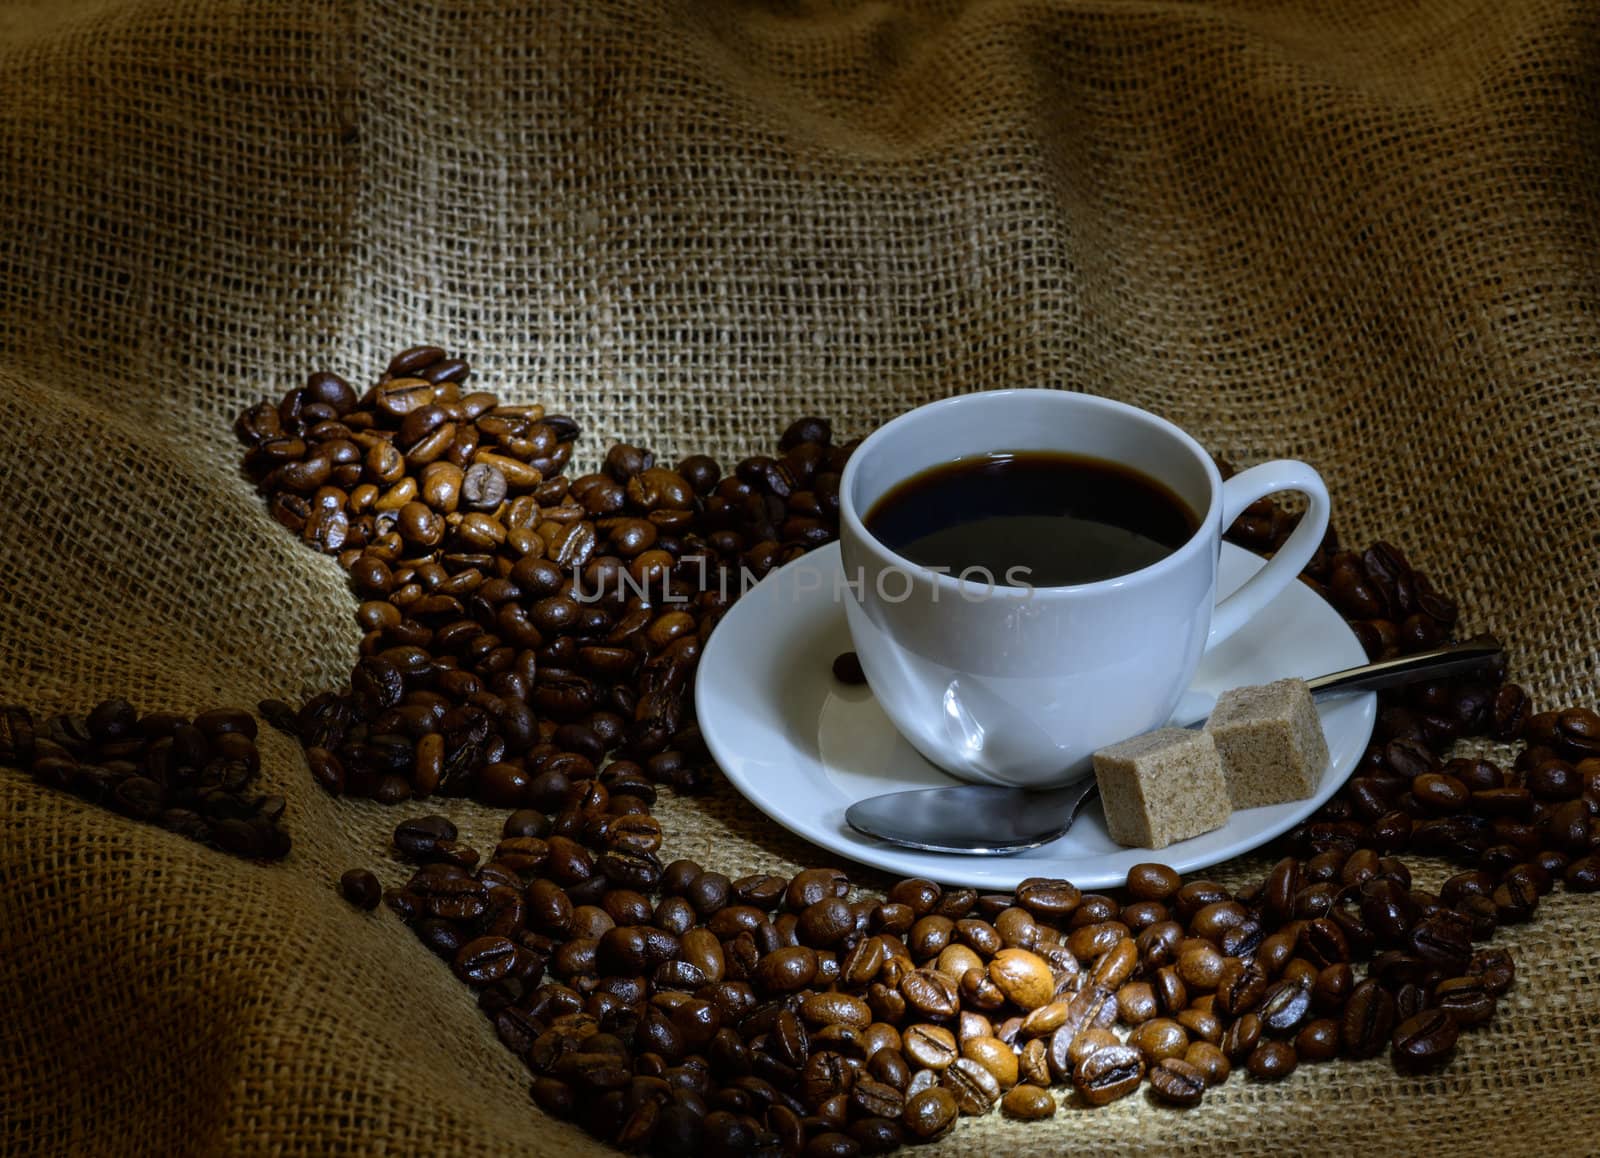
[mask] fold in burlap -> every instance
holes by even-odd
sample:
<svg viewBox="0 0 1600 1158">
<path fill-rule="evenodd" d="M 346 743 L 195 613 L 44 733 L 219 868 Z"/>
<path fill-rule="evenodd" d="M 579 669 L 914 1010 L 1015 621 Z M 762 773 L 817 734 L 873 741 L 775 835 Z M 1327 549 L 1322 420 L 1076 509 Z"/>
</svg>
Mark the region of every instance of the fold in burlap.
<svg viewBox="0 0 1600 1158">
<path fill-rule="evenodd" d="M 615 437 L 731 455 L 768 445 L 796 413 L 823 412 L 849 433 L 951 390 L 1051 383 L 1152 406 L 1234 460 L 1303 456 L 1326 472 L 1346 539 L 1390 538 L 1508 642 L 1540 705 L 1593 701 L 1599 635 L 1595 383 L 1600 374 L 1600 13 L 1584 0 L 1175 3 L 1146 0 L 841 3 L 206 0 L 12 0 L 0 10 L 0 677 L 5 696 L 55 710 L 121 690 L 143 707 L 195 708 L 330 687 L 348 673 L 357 637 L 341 572 L 279 531 L 239 473 L 229 423 L 239 407 L 324 365 L 368 381 L 392 349 L 426 338 L 472 356 L 482 383 L 581 417 L 589 462 Z M 334 891 L 338 871 L 364 863 L 394 883 L 385 832 L 407 811 L 329 799 L 313 787 L 293 744 L 266 740 L 266 780 L 287 798 L 295 852 L 277 868 L 241 863 L 0 773 L 0 1148 L 9 1154 L 592 1152 L 594 1143 L 532 1109 L 523 1072 L 452 977 L 390 914 L 358 915 Z M 939 1152 L 1346 1153 L 1421 1153 L 1441 1143 L 1510 1154 L 1593 1152 L 1599 1116 L 1588 1068 L 1600 1013 L 1600 946 L 1592 903 L 1557 892 L 1530 926 L 1497 935 L 1519 953 L 1518 987 L 1442 1076 L 1398 1080 L 1385 1061 L 1305 1067 L 1279 1087 L 1234 1079 L 1187 1115 L 1135 1100 L 1029 1127 L 994 1119 L 964 1123 Z M 818 858 L 725 792 L 664 807 L 675 854 L 735 873 Z M 467 839 L 492 843 L 498 813 L 456 806 Z M 1248 860 L 1217 871 L 1234 882 L 1261 866 Z"/>
</svg>

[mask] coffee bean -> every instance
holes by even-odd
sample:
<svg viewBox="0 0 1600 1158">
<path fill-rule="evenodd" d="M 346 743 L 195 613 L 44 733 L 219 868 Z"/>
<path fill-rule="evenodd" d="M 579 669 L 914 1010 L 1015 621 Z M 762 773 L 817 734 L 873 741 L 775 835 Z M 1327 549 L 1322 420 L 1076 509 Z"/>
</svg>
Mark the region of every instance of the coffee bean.
<svg viewBox="0 0 1600 1158">
<path fill-rule="evenodd" d="M 1426 1009 L 1395 1026 L 1391 1040 L 1391 1058 L 1396 1068 L 1404 1072 L 1418 1072 L 1443 1065 L 1447 1062 L 1454 1048 L 1458 1034 L 1458 1023 L 1445 1009 Z"/>
<path fill-rule="evenodd" d="M 1106 1045 L 1090 1054 L 1074 1069 L 1072 1081 L 1079 1094 L 1091 1106 L 1102 1106 L 1133 1093 L 1139 1087 L 1145 1072 L 1144 1057 L 1139 1050 L 1126 1045 Z"/>
<path fill-rule="evenodd" d="M 948 1131 L 954 1125 L 959 1113 L 956 1096 L 949 1090 L 939 1085 L 916 1093 L 907 1099 L 903 1112 L 904 1125 L 908 1133 L 916 1140 L 925 1141 L 936 1138 Z"/>
<path fill-rule="evenodd" d="M 454 841 L 457 835 L 457 827 L 447 818 L 436 814 L 403 820 L 394 830 L 393 839 L 396 848 L 404 858 L 412 860 L 425 859 L 434 853 L 440 841 Z"/>
<path fill-rule="evenodd" d="M 936 1071 L 942 1071 L 955 1061 L 960 1055 L 955 1036 L 951 1031 L 941 1026 L 917 1023 L 904 1033 L 904 1051 L 911 1064 Z"/>
<path fill-rule="evenodd" d="M 1079 904 L 1082 898 L 1078 889 L 1066 880 L 1046 878 L 1027 878 L 1018 884 L 1016 891 L 1017 902 L 1038 919 L 1061 920 L 1070 916 Z"/>
<path fill-rule="evenodd" d="M 941 1084 L 954 1095 L 959 1112 L 966 1115 L 980 1115 L 988 1113 L 1001 1098 L 1001 1086 L 989 1069 L 972 1058 L 962 1057 L 955 1060 L 943 1073 Z"/>
<path fill-rule="evenodd" d="M 1149 1071 L 1149 1078 L 1153 1095 L 1158 1099 L 1169 1104 L 1186 1107 L 1197 1105 L 1202 1099 L 1208 1084 L 1205 1072 L 1188 1062 L 1176 1057 L 1168 1057 L 1163 1059 Z"/>
<path fill-rule="evenodd" d="M 847 651 L 839 654 L 832 663 L 832 673 L 835 679 L 848 686 L 863 686 L 867 681 L 856 653 Z"/>
<path fill-rule="evenodd" d="M 1231 1071 L 1228 1055 L 1214 1043 L 1203 1041 L 1192 1041 L 1185 1053 L 1183 1060 L 1200 1072 L 1207 1086 L 1216 1086 L 1226 1081 Z"/>
<path fill-rule="evenodd" d="M 1368 978 L 1355 987 L 1344 1010 L 1341 1026 L 1341 1040 L 1345 1054 L 1355 1059 L 1375 1056 L 1389 1039 L 1395 1024 L 1394 997 L 1373 978 Z"/>
<path fill-rule="evenodd" d="M 1139 901 L 1156 901 L 1165 902 L 1175 896 L 1182 884 L 1181 879 L 1176 872 L 1164 865 L 1149 863 L 1141 863 L 1133 866 L 1127 872 L 1126 887 L 1130 896 Z"/>
<path fill-rule="evenodd" d="M 1294 1034 L 1310 1015 L 1312 1002 L 1310 989 L 1292 980 L 1282 980 L 1271 985 L 1256 1010 L 1265 1033 L 1282 1038 Z"/>
<path fill-rule="evenodd" d="M 1439 981 L 1433 996 L 1434 1005 L 1450 1014 L 1459 1027 L 1466 1028 L 1485 1024 L 1492 1018 L 1497 1001 L 1482 977 L 1463 976 Z"/>
<path fill-rule="evenodd" d="M 791 992 L 801 989 L 810 984 L 817 972 L 817 957 L 815 951 L 807 946 L 780 947 L 760 959 L 753 979 L 758 986 L 769 992 Z"/>
<path fill-rule="evenodd" d="M 508 975 L 512 968 L 516 953 L 516 943 L 502 936 L 485 936 L 473 940 L 462 946 L 455 958 L 454 967 L 458 977 L 470 984 L 481 986 L 497 981 Z"/>
<path fill-rule="evenodd" d="M 1293 1046 L 1284 1041 L 1263 1041 L 1249 1054 L 1246 1065 L 1250 1075 L 1258 1080 L 1267 1081 L 1281 1080 L 1293 1073 L 1298 1064 L 1298 1059 Z"/>
<path fill-rule="evenodd" d="M 917 969 L 907 974 L 900 982 L 900 991 L 910 1007 L 920 1015 L 942 1020 L 955 1016 L 959 1009 L 959 995 L 956 983 L 943 974 L 931 969 Z"/>
<path fill-rule="evenodd" d="M 1236 1064 L 1243 1064 L 1259 1043 L 1261 1038 L 1261 1021 L 1255 1013 L 1248 1013 L 1229 1023 L 1218 1045 L 1230 1062 Z"/>
<path fill-rule="evenodd" d="M 1025 1121 L 1036 1121 L 1052 1117 L 1056 1112 L 1056 1101 L 1049 1091 L 1034 1085 L 1019 1085 L 1010 1090 L 1001 1101 L 1001 1112 L 1009 1117 Z"/>
<path fill-rule="evenodd" d="M 1052 971 L 1042 958 L 1023 949 L 1009 948 L 996 953 L 988 968 L 990 977 L 1009 1001 L 1026 1011 L 1048 1004 L 1054 997 L 1055 987 Z"/>
<path fill-rule="evenodd" d="M 993 1036 L 981 1035 L 962 1040 L 961 1047 L 962 1056 L 979 1063 L 993 1076 L 1002 1091 L 1008 1090 L 1019 1081 L 1019 1061 L 1017 1052 L 1008 1044 Z"/>
<path fill-rule="evenodd" d="M 382 888 L 376 876 L 367 869 L 352 869 L 345 872 L 340 879 L 340 888 L 345 899 L 358 908 L 368 911 L 376 909 L 382 897 Z"/>
<path fill-rule="evenodd" d="M 1186 1051 L 1189 1043 L 1187 1033 L 1179 1023 L 1169 1018 L 1156 1018 L 1144 1022 L 1135 1028 L 1128 1038 L 1127 1044 L 1139 1050 L 1149 1064 L 1171 1057 L 1182 1057 Z"/>
<path fill-rule="evenodd" d="M 1263 969 L 1253 962 L 1235 958 L 1226 958 L 1219 971 L 1215 989 L 1217 1010 L 1233 1017 L 1249 1012 L 1258 1006 L 1267 992 L 1268 980 Z M 1180 961 L 1180 975 L 1183 968 Z"/>
</svg>

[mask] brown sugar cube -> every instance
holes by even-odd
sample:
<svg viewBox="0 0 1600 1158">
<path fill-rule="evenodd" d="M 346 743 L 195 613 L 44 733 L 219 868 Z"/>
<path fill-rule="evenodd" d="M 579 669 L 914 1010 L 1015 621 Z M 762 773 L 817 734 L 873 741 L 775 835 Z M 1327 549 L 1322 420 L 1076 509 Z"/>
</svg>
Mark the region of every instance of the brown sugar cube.
<svg viewBox="0 0 1600 1158">
<path fill-rule="evenodd" d="M 1094 752 L 1093 763 L 1110 836 L 1120 844 L 1158 849 L 1219 827 L 1228 820 L 1231 810 L 1221 763 L 1213 738 L 1204 731 L 1180 728 L 1162 728 Z"/>
<path fill-rule="evenodd" d="M 1260 686 L 1242 687 L 1222 694 L 1204 729 L 1215 739 L 1234 809 L 1243 809 L 1304 799 L 1314 793 L 1330 757 L 1325 737 L 1309 688 L 1304 681 L 1291 678 Z"/>
</svg>

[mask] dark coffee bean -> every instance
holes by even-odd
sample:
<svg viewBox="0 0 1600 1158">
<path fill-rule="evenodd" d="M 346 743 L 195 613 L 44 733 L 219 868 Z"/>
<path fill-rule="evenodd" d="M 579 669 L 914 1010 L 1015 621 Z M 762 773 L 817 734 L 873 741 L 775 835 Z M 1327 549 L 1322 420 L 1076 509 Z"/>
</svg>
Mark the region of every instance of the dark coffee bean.
<svg viewBox="0 0 1600 1158">
<path fill-rule="evenodd" d="M 1463 1028 L 1486 1024 L 1492 1018 L 1497 1001 L 1481 977 L 1464 976 L 1443 980 L 1435 988 L 1432 1004 L 1446 1012 Z"/>
<path fill-rule="evenodd" d="M 1512 740 L 1521 736 L 1531 713 L 1528 697 L 1524 689 L 1514 684 L 1507 684 L 1496 691 L 1490 710 L 1490 734 L 1498 740 Z"/>
<path fill-rule="evenodd" d="M 1365 1058 L 1375 1056 L 1389 1039 L 1396 1022 L 1394 998 L 1375 978 L 1368 978 L 1355 987 L 1343 1012 L 1341 1027 L 1341 1040 L 1345 1054 L 1354 1058 Z"/>
<path fill-rule="evenodd" d="M 1149 1077 L 1153 1095 L 1158 1099 L 1169 1104 L 1185 1107 L 1197 1105 L 1202 1100 L 1207 1084 L 1205 1072 L 1181 1058 L 1169 1057 L 1162 1060 L 1150 1070 Z"/>
<path fill-rule="evenodd" d="M 1456 1020 L 1444 1009 L 1425 1009 L 1400 1024 L 1394 1029 L 1391 1041 L 1391 1058 L 1396 1068 L 1404 1072 L 1418 1072 L 1443 1065 L 1449 1058 L 1455 1046 L 1459 1030 Z"/>
<path fill-rule="evenodd" d="M 866 684 L 867 680 L 856 653 L 851 650 L 839 654 L 832 663 L 832 673 L 835 679 L 848 686 L 861 686 Z"/>
<path fill-rule="evenodd" d="M 550 821 L 544 813 L 531 809 L 519 809 L 508 816 L 502 827 L 502 835 L 507 838 L 544 838 L 550 834 Z"/>
<path fill-rule="evenodd" d="M 1016 891 L 1017 903 L 1030 912 L 1036 919 L 1057 921 L 1066 919 L 1077 909 L 1083 898 L 1079 890 L 1066 880 L 1049 878 L 1027 878 L 1018 884 Z M 1114 913 L 1103 919 L 1113 919 Z"/>
<path fill-rule="evenodd" d="M 352 869 L 345 872 L 340 879 L 340 888 L 345 899 L 358 908 L 368 911 L 376 909 L 382 897 L 382 887 L 376 876 L 371 871 L 364 869 Z"/>
<path fill-rule="evenodd" d="M 462 946 L 455 959 L 454 966 L 457 976 L 469 984 L 480 986 L 499 980 L 509 974 L 514 962 L 517 948 L 515 943 L 504 937 L 496 936 L 488 936 L 478 938 Z"/>
<path fill-rule="evenodd" d="M 893 1119 L 868 1117 L 857 1120 L 850 1125 L 848 1132 L 860 1145 L 864 1154 L 886 1154 L 905 1144 L 905 1131 L 899 1122 Z"/>
<path fill-rule="evenodd" d="M 153 821 L 161 813 L 164 793 L 161 786 L 153 780 L 140 776 L 129 776 L 116 785 L 110 803 L 115 810 L 135 819 Z"/>
<path fill-rule="evenodd" d="M 890 1084 L 864 1077 L 857 1080 L 849 1094 L 850 1111 L 857 1116 L 895 1119 L 900 1117 L 904 1109 L 905 1099 L 901 1090 Z"/>
<path fill-rule="evenodd" d="M 413 860 L 423 860 L 434 854 L 440 841 L 454 841 L 457 835 L 457 827 L 447 818 L 436 814 L 403 820 L 394 830 L 393 839 L 395 846 L 403 857 Z"/>
<path fill-rule="evenodd" d="M 1093 1106 L 1104 1105 L 1133 1093 L 1141 1083 L 1145 1070 L 1144 1056 L 1139 1050 L 1125 1045 L 1106 1045 L 1089 1054 L 1073 1072 L 1073 1084 L 1084 1101 Z"/>
<path fill-rule="evenodd" d="M 899 988 L 909 1006 L 922 1016 L 943 1020 L 955 1016 L 959 1009 L 959 994 L 956 983 L 943 974 L 931 969 L 918 969 L 909 973 L 901 980 Z"/>
<path fill-rule="evenodd" d="M 992 1073 L 979 1062 L 971 1058 L 961 1057 L 952 1062 L 941 1077 L 941 1084 L 954 1095 L 960 1113 L 968 1115 L 980 1115 L 988 1113 L 1001 1098 L 1001 1086 Z"/>
<path fill-rule="evenodd" d="M 1467 930 L 1457 922 L 1439 914 L 1424 919 L 1411 930 L 1407 944 L 1411 952 L 1447 975 L 1456 975 L 1465 971 L 1471 959 L 1471 945 Z"/>
<path fill-rule="evenodd" d="M 1309 990 L 1292 980 L 1282 980 L 1272 985 L 1256 1010 L 1265 1033 L 1282 1038 L 1294 1034 L 1309 1015 L 1311 1010 L 1311 995 Z"/>
<path fill-rule="evenodd" d="M 924 1141 L 934 1139 L 947 1132 L 956 1122 L 959 1112 L 956 1096 L 948 1090 L 938 1085 L 914 1094 L 907 1099 L 903 1112 L 904 1128 L 915 1140 Z"/>
<path fill-rule="evenodd" d="M 811 983 L 817 972 L 817 956 L 813 949 L 801 946 L 779 948 L 763 956 L 757 965 L 753 979 L 759 987 L 769 992 L 792 992 L 803 988 Z"/>
<path fill-rule="evenodd" d="M 1221 1049 L 1229 1060 L 1236 1064 L 1242 1064 L 1259 1043 L 1261 1038 L 1261 1023 L 1259 1017 L 1252 1012 L 1236 1019 L 1228 1025 L 1219 1044 Z"/>
<path fill-rule="evenodd" d="M 1001 1110 L 1004 1115 L 1024 1121 L 1035 1121 L 1052 1117 L 1056 1112 L 1056 1100 L 1049 1091 L 1034 1085 L 1017 1085 L 1005 1095 L 1001 1102 Z"/>
<path fill-rule="evenodd" d="M 943 1071 L 960 1056 L 956 1038 L 951 1031 L 941 1026 L 924 1024 L 918 1024 L 909 1028 L 904 1035 L 904 1053 L 912 1065 L 937 1071 Z"/>
<path fill-rule="evenodd" d="M 1586 893 L 1600 891 L 1600 858 L 1593 853 L 1574 858 L 1564 871 L 1563 878 L 1566 888 L 1571 892 Z"/>
<path fill-rule="evenodd" d="M 1134 900 L 1167 902 L 1177 893 L 1182 884 L 1180 876 L 1168 866 L 1152 863 L 1139 863 L 1130 868 L 1126 876 L 1126 889 Z"/>
<path fill-rule="evenodd" d="M 1267 991 L 1268 979 L 1264 971 L 1256 963 L 1236 958 L 1225 958 L 1216 982 L 1215 993 L 1216 1008 L 1219 1012 L 1231 1016 L 1236 1016 L 1252 1011 L 1261 1002 Z"/>
<path fill-rule="evenodd" d="M 1293 1073 L 1298 1064 L 1298 1058 L 1292 1045 L 1283 1041 L 1263 1041 L 1249 1055 L 1246 1066 L 1251 1076 L 1261 1081 L 1274 1081 L 1281 1080 Z"/>
</svg>

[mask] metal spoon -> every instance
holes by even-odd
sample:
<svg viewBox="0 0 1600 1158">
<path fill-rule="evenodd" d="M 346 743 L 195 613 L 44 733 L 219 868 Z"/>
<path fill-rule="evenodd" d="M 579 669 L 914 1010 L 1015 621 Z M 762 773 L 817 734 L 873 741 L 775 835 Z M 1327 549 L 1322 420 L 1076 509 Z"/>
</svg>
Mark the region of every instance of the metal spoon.
<svg viewBox="0 0 1600 1158">
<path fill-rule="evenodd" d="M 846 820 L 856 831 L 894 843 L 927 851 L 977 855 L 1005 855 L 1036 847 L 1058 838 L 1070 828 L 1082 806 L 1098 792 L 1091 764 L 1087 759 L 1065 772 L 1079 779 L 1061 788 L 1036 791 L 988 785 L 967 785 L 899 791 L 862 799 L 846 809 Z M 1461 643 L 1333 673 L 1305 681 L 1317 698 L 1397 686 L 1488 667 L 1501 655 L 1502 647 L 1492 636 L 1483 635 Z M 1181 724 L 1190 728 L 1203 723 L 1203 718 Z"/>
</svg>

